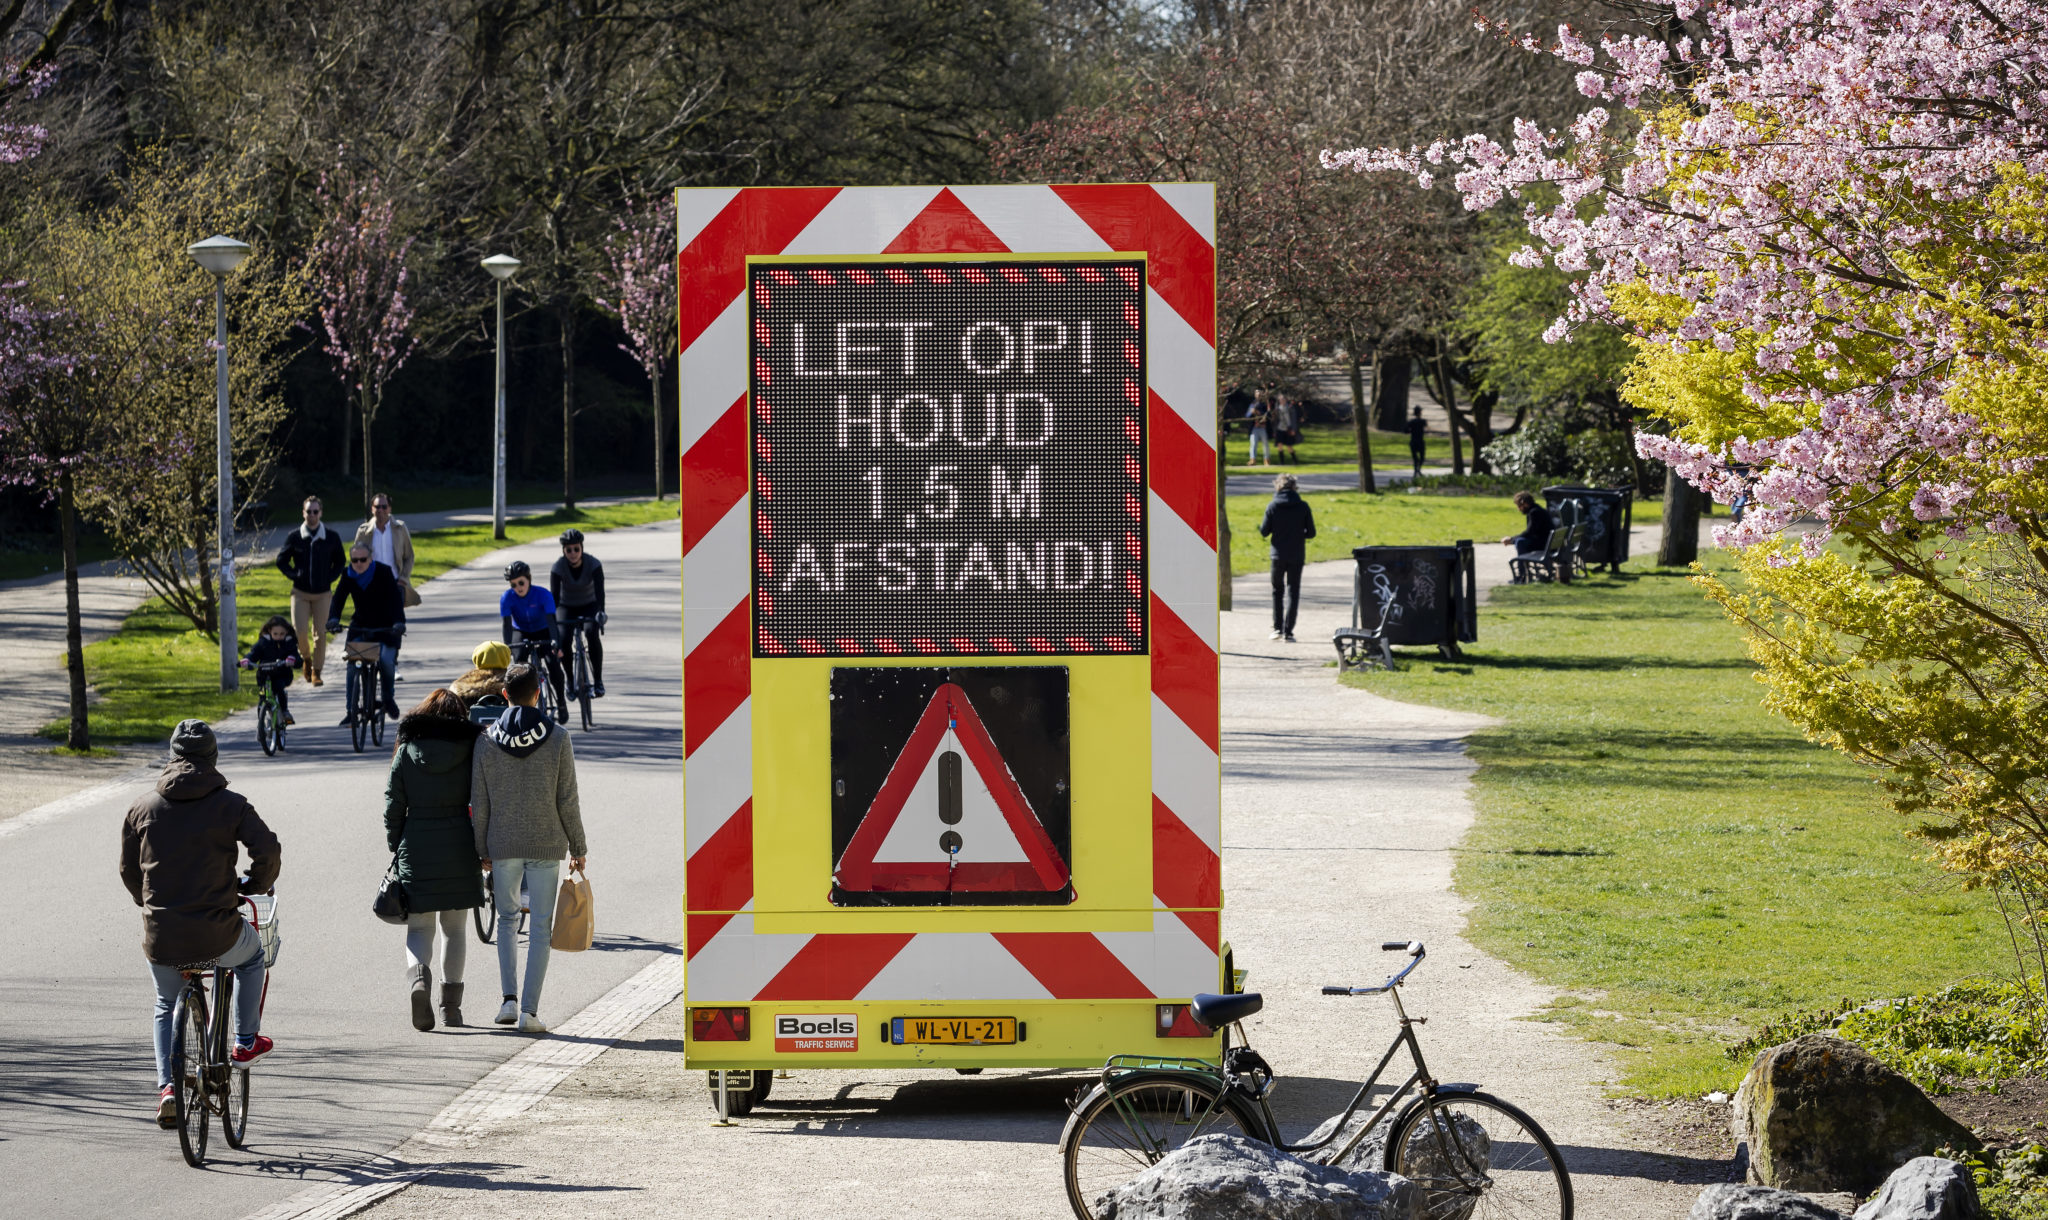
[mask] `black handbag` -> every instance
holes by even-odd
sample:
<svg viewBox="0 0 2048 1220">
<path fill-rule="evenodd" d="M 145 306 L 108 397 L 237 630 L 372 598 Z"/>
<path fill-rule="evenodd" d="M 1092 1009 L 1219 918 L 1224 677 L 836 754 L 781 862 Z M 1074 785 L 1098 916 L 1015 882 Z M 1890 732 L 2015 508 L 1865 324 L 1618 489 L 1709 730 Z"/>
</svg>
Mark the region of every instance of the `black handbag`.
<svg viewBox="0 0 2048 1220">
<path fill-rule="evenodd" d="M 403 887 L 396 875 L 396 854 L 378 890 L 372 906 L 373 914 L 382 921 L 395 925 L 407 923 L 409 913 L 408 905 Z"/>
</svg>

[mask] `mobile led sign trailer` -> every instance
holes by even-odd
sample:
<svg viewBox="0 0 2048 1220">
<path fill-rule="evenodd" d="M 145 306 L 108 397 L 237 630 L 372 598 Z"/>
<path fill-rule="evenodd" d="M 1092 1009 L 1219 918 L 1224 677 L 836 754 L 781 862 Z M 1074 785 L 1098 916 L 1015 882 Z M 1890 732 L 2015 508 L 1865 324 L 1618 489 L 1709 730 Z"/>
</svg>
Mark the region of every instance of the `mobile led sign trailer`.
<svg viewBox="0 0 2048 1220">
<path fill-rule="evenodd" d="M 1194 993 L 1226 987 L 1220 916 L 1213 189 L 1201 183 L 1052 186 L 707 189 L 678 191 L 685 777 L 688 1064 L 717 1070 L 789 1066 L 1080 1067 L 1201 1030 L 1174 1016 Z"/>
</svg>

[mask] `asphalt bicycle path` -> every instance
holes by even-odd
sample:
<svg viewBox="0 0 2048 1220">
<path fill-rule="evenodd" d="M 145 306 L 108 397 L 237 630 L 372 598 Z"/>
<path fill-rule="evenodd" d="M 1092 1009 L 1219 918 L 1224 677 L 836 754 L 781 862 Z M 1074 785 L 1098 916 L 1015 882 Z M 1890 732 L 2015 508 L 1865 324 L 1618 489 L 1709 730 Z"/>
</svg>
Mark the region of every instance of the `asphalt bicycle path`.
<svg viewBox="0 0 2048 1220">
<path fill-rule="evenodd" d="M 1267 639 L 1266 575 L 1236 581 L 1237 611 L 1223 615 L 1225 933 L 1267 1007 L 1248 1023 L 1250 1039 L 1282 1073 L 1275 1103 L 1286 1135 L 1297 1137 L 1342 1106 L 1394 1030 L 1385 1000 L 1323 998 L 1320 984 L 1378 982 L 1399 960 L 1376 950 L 1382 939 L 1423 938 L 1431 953 L 1404 991 L 1411 1013 L 1431 1018 L 1421 1037 L 1432 1068 L 1443 1080 L 1471 1080 L 1529 1109 L 1560 1144 L 1572 1171 L 1582 1220 L 1680 1220 L 1705 1182 L 1725 1179 L 1729 1166 L 1660 1152 L 1603 1099 L 1614 1067 L 1601 1051 L 1531 1017 L 1555 994 L 1464 941 L 1465 903 L 1450 891 L 1454 852 L 1471 820 L 1469 762 L 1462 741 L 1484 718 L 1401 703 L 1335 685 L 1329 632 L 1349 621 L 1350 563 L 1311 565 L 1296 645 Z M 708 1193 L 751 1216 L 887 1216 L 961 1220 L 1054 1220 L 1067 1215 L 1055 1149 L 1069 1097 L 1090 1080 L 1087 1072 L 993 1071 L 970 1079 L 942 1073 L 868 1070 L 795 1071 L 737 1127 L 714 1128 L 702 1074 L 680 1071 L 687 1016 L 679 1001 L 660 1010 L 521 1114 L 441 1146 L 420 1146 L 407 1168 L 425 1176 L 364 1212 L 372 1220 L 519 1220 L 573 1206 L 580 1215 L 653 1218 L 700 1212 Z M 1478 549 L 1481 590 L 1507 581 L 1506 548 Z M 1634 548 L 1655 545 L 1655 528 L 1636 531 Z"/>
<path fill-rule="evenodd" d="M 159 755 L 147 749 L 128 748 L 106 758 L 59 758 L 50 753 L 52 742 L 36 735 L 42 725 L 68 715 L 68 687 L 64 664 L 66 621 L 62 570 L 38 577 L 0 582 L 0 670 L 9 676 L 8 696 L 0 706 L 0 839 L 10 834 L 7 819 L 74 794 L 91 800 L 94 786 L 130 779 L 139 767 L 153 767 Z M 117 561 L 103 561 L 81 566 L 80 593 L 83 638 L 87 644 L 114 634 L 126 617 L 151 595 L 143 581 L 123 574 Z M 402 515 L 413 532 L 491 520 L 489 507 Z M 281 527 L 263 533 L 253 554 L 242 554 L 243 563 L 272 564 L 286 529 Z M 507 514 L 512 518 L 550 513 L 558 504 L 510 506 Z M 255 625 L 244 616 L 240 629 L 245 641 L 253 638 Z M 352 536 L 357 522 L 345 519 L 337 526 Z M 585 504 L 619 503 L 600 498 Z"/>
<path fill-rule="evenodd" d="M 253 1074 L 249 1148 L 231 1152 L 214 1133 L 214 1159 L 205 1172 L 184 1165 L 175 1135 L 154 1127 L 149 1015 L 153 997 L 140 949 L 140 916 L 117 877 L 119 823 L 142 783 L 98 795 L 0 838 L 9 877 L 0 905 L 8 945 L 0 957 L 0 1178 L 8 1183 L 9 1213 L 54 1218 L 130 1215 L 245 1216 L 347 1171 L 407 1139 L 468 1086 L 536 1040 L 490 1025 L 497 1003 L 495 950 L 469 936 L 466 1015 L 479 1026 L 424 1035 L 410 1028 L 401 931 L 372 918 L 367 907 L 389 858 L 383 844 L 382 793 L 393 741 L 355 755 L 340 720 L 344 681 L 291 688 L 296 724 L 283 755 L 266 759 L 255 744 L 253 712 L 222 722 L 222 772 L 256 805 L 284 843 L 279 909 L 283 943 L 264 1022 L 280 1049 Z M 590 549 L 606 562 L 610 621 L 605 637 L 609 696 L 595 704 L 596 730 L 573 730 L 600 934 L 592 952 L 554 955 L 540 1014 L 555 1026 L 674 949 L 680 934 L 681 823 L 675 780 L 680 760 L 678 528 L 671 522 L 593 534 Z M 398 697 L 407 706 L 464 670 L 475 643 L 499 637 L 500 567 L 516 556 L 540 566 L 559 552 L 551 541 L 490 554 L 423 587 L 424 604 L 410 612 Z"/>
</svg>

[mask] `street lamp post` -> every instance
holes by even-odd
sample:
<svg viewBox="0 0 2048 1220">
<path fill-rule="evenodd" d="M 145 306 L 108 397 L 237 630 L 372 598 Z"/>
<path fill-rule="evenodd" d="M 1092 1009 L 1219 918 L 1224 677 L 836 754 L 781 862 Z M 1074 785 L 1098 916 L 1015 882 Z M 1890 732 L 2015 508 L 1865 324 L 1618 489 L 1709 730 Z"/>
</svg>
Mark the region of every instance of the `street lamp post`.
<svg viewBox="0 0 2048 1220">
<path fill-rule="evenodd" d="M 498 254 L 482 260 L 482 265 L 496 281 L 497 320 L 493 473 L 493 506 L 494 540 L 506 539 L 506 408 L 504 330 L 504 284 L 521 265 L 520 261 L 508 255 Z"/>
<path fill-rule="evenodd" d="M 236 581 L 233 547 L 233 479 L 228 376 L 228 347 L 224 281 L 252 251 L 247 244 L 220 234 L 188 246 L 188 254 L 216 279 L 216 345 L 218 501 L 218 546 L 220 682 L 222 692 L 238 690 Z"/>
</svg>

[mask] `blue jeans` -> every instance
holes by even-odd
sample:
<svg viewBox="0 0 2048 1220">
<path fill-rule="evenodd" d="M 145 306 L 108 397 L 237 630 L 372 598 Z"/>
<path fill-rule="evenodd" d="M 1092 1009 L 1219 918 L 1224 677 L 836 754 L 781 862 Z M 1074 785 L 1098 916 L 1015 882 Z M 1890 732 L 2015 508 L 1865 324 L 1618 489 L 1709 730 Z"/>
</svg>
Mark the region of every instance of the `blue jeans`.
<svg viewBox="0 0 2048 1220">
<path fill-rule="evenodd" d="M 1272 449 L 1266 428 L 1256 427 L 1251 430 L 1248 464 L 1258 462 L 1262 448 L 1266 459 L 1270 464 L 1272 456 Z"/>
<path fill-rule="evenodd" d="M 492 858 L 491 878 L 497 911 L 496 943 L 502 995 L 514 995 L 517 976 L 515 960 L 520 891 L 523 879 L 529 892 L 528 946 L 523 987 L 517 989 L 522 1013 L 538 1014 L 538 1004 L 550 958 L 550 939 L 559 883 L 561 861 L 520 858 Z"/>
<path fill-rule="evenodd" d="M 218 957 L 219 964 L 234 971 L 235 1036 L 237 1044 L 249 1044 L 259 1031 L 265 972 L 262 948 L 254 927 L 244 922 L 241 936 L 232 948 Z M 171 1061 L 176 1038 L 176 1004 L 186 982 L 177 967 L 149 963 L 156 994 L 154 1013 L 154 1045 L 159 1089 L 173 1082 Z"/>
</svg>

